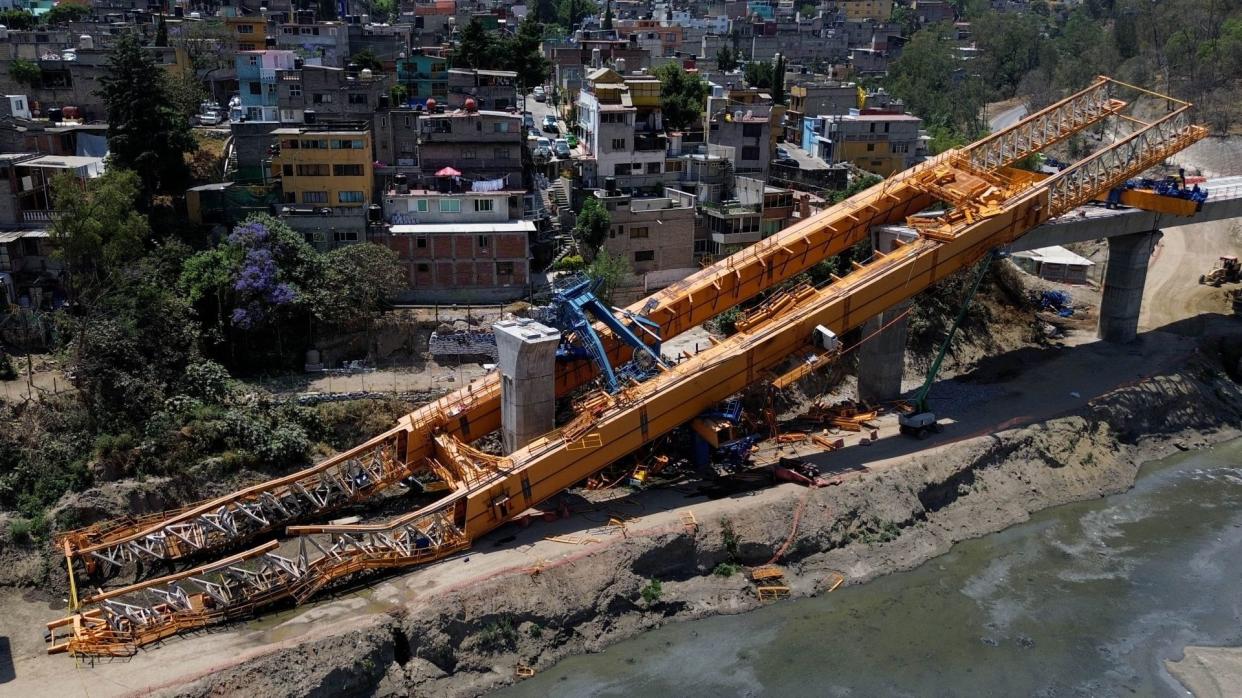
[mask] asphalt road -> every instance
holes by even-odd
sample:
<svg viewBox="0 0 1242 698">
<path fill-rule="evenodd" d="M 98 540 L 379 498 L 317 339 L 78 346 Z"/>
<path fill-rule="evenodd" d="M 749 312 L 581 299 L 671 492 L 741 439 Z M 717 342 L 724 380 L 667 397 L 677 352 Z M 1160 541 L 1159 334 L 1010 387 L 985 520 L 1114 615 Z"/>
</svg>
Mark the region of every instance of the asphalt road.
<svg viewBox="0 0 1242 698">
<path fill-rule="evenodd" d="M 1019 104 L 990 117 L 989 122 L 992 133 L 1012 126 L 1026 116 L 1028 112 L 1027 107 L 1023 104 Z"/>
</svg>

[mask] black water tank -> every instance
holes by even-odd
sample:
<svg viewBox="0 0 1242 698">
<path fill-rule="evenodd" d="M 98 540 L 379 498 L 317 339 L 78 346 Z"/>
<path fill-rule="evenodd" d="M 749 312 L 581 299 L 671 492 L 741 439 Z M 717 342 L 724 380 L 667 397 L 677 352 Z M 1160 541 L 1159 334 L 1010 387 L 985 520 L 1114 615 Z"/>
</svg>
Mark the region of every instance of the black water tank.
<svg viewBox="0 0 1242 698">
<path fill-rule="evenodd" d="M 378 97 L 378 110 L 386 110 L 389 108 L 390 96 L 387 94 L 380 94 Z"/>
<path fill-rule="evenodd" d="M 368 221 L 372 223 L 378 223 L 382 221 L 383 217 L 382 208 L 378 205 L 372 204 L 368 206 Z"/>
<path fill-rule="evenodd" d="M 605 190 L 609 195 L 613 195 L 617 193 L 617 182 L 616 178 L 611 176 L 605 178 Z"/>
<path fill-rule="evenodd" d="M 305 124 L 315 124 L 317 119 L 316 111 L 312 110 L 305 110 L 303 114 L 303 120 Z"/>
<path fill-rule="evenodd" d="M 62 120 L 62 109 L 58 107 L 53 107 L 46 110 L 47 117 L 50 122 L 57 123 Z"/>
</svg>

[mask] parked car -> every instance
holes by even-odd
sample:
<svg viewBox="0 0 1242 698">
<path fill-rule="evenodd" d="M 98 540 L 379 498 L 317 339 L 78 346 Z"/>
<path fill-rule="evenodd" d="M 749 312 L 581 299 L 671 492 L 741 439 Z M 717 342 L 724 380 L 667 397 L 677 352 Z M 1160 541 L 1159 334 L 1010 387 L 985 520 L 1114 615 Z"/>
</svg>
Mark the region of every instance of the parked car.
<svg viewBox="0 0 1242 698">
<path fill-rule="evenodd" d="M 554 151 L 557 158 L 567 159 L 571 157 L 571 150 L 566 138 L 558 138 L 554 143 Z"/>
<path fill-rule="evenodd" d="M 528 138 L 537 139 L 543 137 L 542 133 L 539 129 L 532 126 L 528 130 Z"/>
<path fill-rule="evenodd" d="M 546 94 L 542 86 L 536 86 L 533 91 L 533 94 L 535 101 L 540 102 L 546 101 Z"/>
<path fill-rule="evenodd" d="M 215 111 L 209 111 L 199 115 L 199 122 L 201 125 L 212 126 L 221 124 L 223 120 L 220 114 Z"/>
<path fill-rule="evenodd" d="M 528 111 L 522 113 L 523 125 L 524 128 L 530 129 L 534 127 L 535 125 L 532 113 Z"/>
<path fill-rule="evenodd" d="M 542 124 L 542 127 L 545 132 L 554 133 L 559 133 L 559 130 L 556 119 L 554 115 L 549 114 L 544 117 Z"/>
<path fill-rule="evenodd" d="M 550 139 L 546 137 L 541 136 L 536 139 L 535 148 L 542 148 L 546 149 L 550 151 L 552 148 L 552 143 Z"/>
</svg>

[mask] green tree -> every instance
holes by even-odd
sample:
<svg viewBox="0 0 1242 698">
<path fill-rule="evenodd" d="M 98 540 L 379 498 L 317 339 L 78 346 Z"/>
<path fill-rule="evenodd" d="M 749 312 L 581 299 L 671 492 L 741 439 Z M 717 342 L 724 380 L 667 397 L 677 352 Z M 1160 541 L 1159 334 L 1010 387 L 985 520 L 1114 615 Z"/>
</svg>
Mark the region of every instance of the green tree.
<svg viewBox="0 0 1242 698">
<path fill-rule="evenodd" d="M 316 13 L 318 21 L 333 21 L 338 19 L 338 8 L 335 0 L 316 0 Z"/>
<path fill-rule="evenodd" d="M 354 325 L 371 320 L 388 307 L 390 300 L 405 287 L 405 277 L 397 253 L 386 247 L 372 243 L 359 243 L 338 248 L 325 255 L 323 283 L 316 295 L 314 313 L 317 318 L 330 324 L 341 326 Z"/>
<path fill-rule="evenodd" d="M 98 296 L 100 286 L 110 286 L 113 278 L 123 273 L 127 265 L 141 256 L 150 231 L 147 221 L 135 208 L 140 189 L 139 179 L 135 172 L 113 167 L 102 176 L 83 182 L 69 172 L 59 175 L 52 180 L 52 202 L 59 215 L 53 219 L 50 233 L 58 254 L 66 265 L 71 299 L 77 301 L 84 291 Z"/>
<path fill-rule="evenodd" d="M 612 30 L 614 17 L 613 13 L 611 0 L 606 0 L 606 10 L 603 19 L 602 28 L 605 30 Z"/>
<path fill-rule="evenodd" d="M 964 72 L 957 57 L 957 44 L 950 32 L 950 27 L 942 24 L 925 28 L 916 33 L 904 48 L 901 57 L 890 67 L 889 90 L 903 99 L 908 109 L 923 119 L 931 127 L 942 126 L 952 134 L 972 138 L 985 130 L 982 112 L 987 92 L 978 77 Z"/>
<path fill-rule="evenodd" d="M 383 71 L 383 64 L 373 52 L 369 49 L 365 49 L 353 55 L 349 62 L 356 64 L 359 69 L 370 69 L 377 73 Z"/>
<path fill-rule="evenodd" d="M 981 16 L 972 23 L 973 33 L 980 52 L 979 62 L 981 76 L 985 84 L 997 92 L 999 97 L 1012 97 L 1018 85 L 1026 74 L 1038 65 L 1040 58 L 1041 29 L 1039 20 L 1031 14 L 1019 13 L 988 13 Z"/>
<path fill-rule="evenodd" d="M 818 16 L 818 10 L 815 4 L 809 3 L 803 3 L 798 10 L 799 14 L 804 18 L 813 18 Z"/>
<path fill-rule="evenodd" d="M 31 13 L 25 10 L 11 8 L 0 12 L 0 23 L 11 30 L 27 30 L 34 29 L 38 22 L 37 18 Z"/>
<path fill-rule="evenodd" d="M 169 39 L 167 26 L 163 14 L 159 14 L 158 17 L 157 32 L 154 44 L 157 47 L 167 47 L 169 44 Z"/>
<path fill-rule="evenodd" d="M 370 6 L 371 10 L 370 14 L 373 21 L 384 23 L 392 21 L 396 19 L 396 4 L 395 0 L 373 0 Z"/>
<path fill-rule="evenodd" d="M 49 26 L 55 26 L 73 22 L 78 22 L 90 17 L 91 11 L 89 7 L 82 5 L 61 3 L 56 5 L 43 15 L 42 19 L 45 24 Z"/>
<path fill-rule="evenodd" d="M 548 78 L 550 64 L 543 54 L 541 47 L 543 36 L 542 29 L 534 19 L 528 16 L 519 24 L 516 34 L 504 43 L 503 53 L 507 69 L 515 72 L 521 86 L 527 89 L 543 84 Z"/>
<path fill-rule="evenodd" d="M 455 67 L 466 67 L 476 69 L 486 69 L 494 66 L 498 51 L 496 43 L 492 37 L 476 18 L 472 18 L 461 34 L 457 49 L 454 53 L 452 62 Z"/>
<path fill-rule="evenodd" d="M 679 63 L 666 63 L 657 68 L 653 73 L 661 82 L 662 115 L 666 128 L 674 130 L 687 128 L 698 120 L 703 111 L 708 93 L 707 84 L 697 75 L 688 74 Z"/>
<path fill-rule="evenodd" d="M 167 77 L 167 88 L 171 104 L 179 115 L 187 120 L 192 116 L 198 113 L 201 103 L 210 95 L 202 83 L 191 69 L 183 69 Z"/>
<path fill-rule="evenodd" d="M 587 246 L 592 254 L 596 253 L 603 244 L 611 225 L 611 216 L 598 198 L 593 196 L 587 198 L 577 216 L 574 229 L 574 235 Z"/>
<path fill-rule="evenodd" d="M 557 22 L 568 28 L 571 33 L 588 16 L 599 12 L 599 5 L 592 0 L 557 0 Z"/>
<path fill-rule="evenodd" d="M 38 64 L 32 61 L 20 58 L 16 58 L 11 61 L 9 70 L 11 78 L 17 83 L 29 86 L 34 86 L 41 80 L 42 72 Z"/>
<path fill-rule="evenodd" d="M 397 106 L 404 105 L 409 96 L 409 90 L 404 84 L 395 84 L 390 88 L 389 93 L 391 103 L 394 107 Z"/>
<path fill-rule="evenodd" d="M 724 72 L 729 72 L 737 68 L 739 64 L 737 58 L 728 44 L 721 46 L 716 55 L 716 60 L 718 68 Z"/>
<path fill-rule="evenodd" d="M 628 280 L 632 272 L 628 261 L 623 255 L 612 255 L 605 250 L 601 249 L 586 269 L 586 275 L 597 283 L 595 294 L 604 302 L 611 306 L 616 289 Z"/>
<path fill-rule="evenodd" d="M 771 95 L 774 104 L 785 104 L 785 80 L 786 64 L 784 56 L 778 52 L 775 58 L 772 73 Z"/>
<path fill-rule="evenodd" d="M 101 86 L 100 94 L 107 108 L 108 120 L 108 140 L 112 165 L 137 172 L 142 181 L 142 205 L 148 205 L 151 194 L 160 193 L 182 193 L 190 179 L 185 154 L 196 149 L 188 122 L 178 111 L 169 89 L 167 76 L 132 33 L 120 37 L 109 55 L 108 70 L 100 80 Z"/>
<path fill-rule="evenodd" d="M 773 65 L 765 62 L 755 61 L 751 61 L 746 64 L 743 75 L 748 86 L 763 89 L 769 89 L 773 83 Z"/>
</svg>

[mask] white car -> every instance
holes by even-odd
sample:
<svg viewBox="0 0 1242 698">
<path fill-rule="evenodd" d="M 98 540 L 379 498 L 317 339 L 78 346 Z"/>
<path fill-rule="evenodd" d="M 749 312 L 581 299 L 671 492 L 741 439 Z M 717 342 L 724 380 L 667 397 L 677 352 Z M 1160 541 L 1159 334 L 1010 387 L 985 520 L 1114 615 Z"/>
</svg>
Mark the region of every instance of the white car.
<svg viewBox="0 0 1242 698">
<path fill-rule="evenodd" d="M 210 126 L 219 125 L 223 120 L 220 114 L 214 111 L 209 111 L 199 115 L 199 124 Z"/>
<path fill-rule="evenodd" d="M 533 96 L 536 102 L 544 102 L 546 99 L 546 94 L 542 86 L 536 86 L 533 90 Z"/>
</svg>

